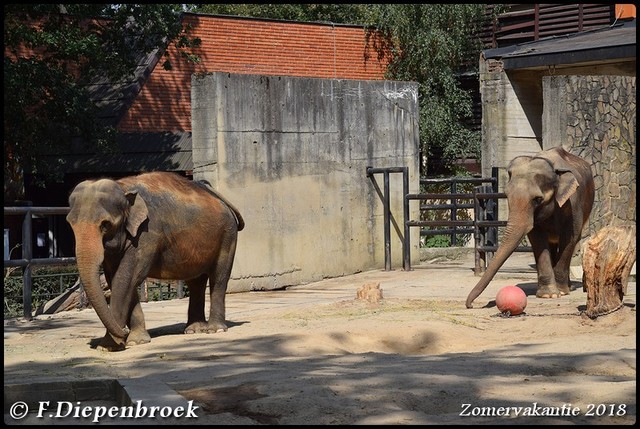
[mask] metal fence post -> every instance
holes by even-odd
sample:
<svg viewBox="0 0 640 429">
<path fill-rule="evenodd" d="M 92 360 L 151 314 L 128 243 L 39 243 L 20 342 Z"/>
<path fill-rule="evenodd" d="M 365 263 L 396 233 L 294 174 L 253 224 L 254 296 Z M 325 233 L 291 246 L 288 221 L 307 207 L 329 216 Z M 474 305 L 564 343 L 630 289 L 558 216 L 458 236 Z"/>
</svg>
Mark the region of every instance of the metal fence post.
<svg viewBox="0 0 640 429">
<path fill-rule="evenodd" d="M 385 270 L 390 271 L 391 269 L 391 246 L 390 223 L 390 198 L 389 194 L 390 190 L 389 179 L 389 171 L 385 170 L 383 173 L 384 179 L 384 198 L 383 202 L 384 218 L 384 232 L 385 254 Z"/>
<path fill-rule="evenodd" d="M 484 230 L 479 227 L 479 221 L 486 220 L 486 217 L 483 204 L 477 194 L 485 192 L 486 186 L 483 185 L 474 187 L 474 227 L 475 249 L 475 265 L 474 274 L 477 276 L 483 272 L 486 265 L 486 252 L 482 249 L 485 244 L 485 236 L 483 232 Z"/>
<path fill-rule="evenodd" d="M 457 244 L 456 234 L 457 230 L 455 223 L 457 220 L 457 213 L 458 199 L 453 197 L 451 201 L 452 207 L 450 214 L 450 219 L 454 224 L 451 235 L 451 246 L 456 246 Z M 451 187 L 450 189 L 452 194 L 457 194 L 457 182 L 455 178 L 451 182 Z"/>
<path fill-rule="evenodd" d="M 410 238 L 409 215 L 409 200 L 408 196 L 409 192 L 409 174 L 408 167 L 403 167 L 403 219 L 404 229 L 403 252 L 403 269 L 407 271 L 411 270 L 410 249 Z"/>
<path fill-rule="evenodd" d="M 185 284 L 183 280 L 178 280 L 177 285 L 177 298 L 180 299 L 184 297 L 184 284 Z"/>
<path fill-rule="evenodd" d="M 410 267 L 407 263 L 407 256 L 410 250 L 409 246 L 408 237 L 408 203 L 406 196 L 408 192 L 408 167 L 388 167 L 376 168 L 367 166 L 366 170 L 366 174 L 371 179 L 379 194 L 382 193 L 381 197 L 383 201 L 385 258 L 385 270 L 391 271 L 391 220 L 390 197 L 390 188 L 389 183 L 390 177 L 390 173 L 403 173 L 403 206 L 403 218 L 405 225 L 405 235 L 402 240 L 403 252 L 403 268 Z M 384 183 L 382 192 L 372 175 L 382 173 Z"/>
<path fill-rule="evenodd" d="M 23 217 L 22 240 L 22 258 L 28 262 L 23 269 L 23 311 L 24 317 L 28 320 L 32 320 L 32 268 L 30 262 L 32 258 L 32 212 L 28 209 Z"/>
</svg>

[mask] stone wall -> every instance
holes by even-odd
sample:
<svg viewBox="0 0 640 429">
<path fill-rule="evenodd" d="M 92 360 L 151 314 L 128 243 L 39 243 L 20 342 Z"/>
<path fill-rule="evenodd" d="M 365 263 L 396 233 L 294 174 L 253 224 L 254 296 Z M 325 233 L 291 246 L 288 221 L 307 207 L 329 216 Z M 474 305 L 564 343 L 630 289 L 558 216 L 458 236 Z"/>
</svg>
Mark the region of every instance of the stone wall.
<svg viewBox="0 0 640 429">
<path fill-rule="evenodd" d="M 544 103 L 543 134 L 544 147 L 561 146 L 569 151 L 582 157 L 591 163 L 596 187 L 595 205 L 583 237 L 593 234 L 605 226 L 634 225 L 636 221 L 636 78 L 625 76 L 545 76 L 543 80 Z"/>
</svg>

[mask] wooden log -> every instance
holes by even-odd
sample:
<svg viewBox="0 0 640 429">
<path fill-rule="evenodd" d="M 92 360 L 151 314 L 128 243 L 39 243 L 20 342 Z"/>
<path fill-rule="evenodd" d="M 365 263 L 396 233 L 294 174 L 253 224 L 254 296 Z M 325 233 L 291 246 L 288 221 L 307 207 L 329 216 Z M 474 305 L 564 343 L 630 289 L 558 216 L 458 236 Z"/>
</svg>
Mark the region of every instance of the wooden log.
<svg viewBox="0 0 640 429">
<path fill-rule="evenodd" d="M 583 244 L 583 289 L 587 294 L 587 303 L 585 313 L 589 318 L 595 318 L 612 312 L 622 307 L 623 303 L 623 298 L 626 293 L 629 275 L 636 259 L 636 228 L 634 224 L 629 226 L 608 226 L 603 228 Z"/>
<path fill-rule="evenodd" d="M 78 279 L 75 284 L 66 290 L 60 295 L 39 306 L 36 310 L 35 315 L 46 314 L 52 314 L 75 309 L 89 308 L 91 306 L 81 285 L 80 279 Z M 109 289 L 104 275 L 100 275 L 101 286 L 108 301 L 109 301 L 111 293 L 110 289 Z"/>
</svg>

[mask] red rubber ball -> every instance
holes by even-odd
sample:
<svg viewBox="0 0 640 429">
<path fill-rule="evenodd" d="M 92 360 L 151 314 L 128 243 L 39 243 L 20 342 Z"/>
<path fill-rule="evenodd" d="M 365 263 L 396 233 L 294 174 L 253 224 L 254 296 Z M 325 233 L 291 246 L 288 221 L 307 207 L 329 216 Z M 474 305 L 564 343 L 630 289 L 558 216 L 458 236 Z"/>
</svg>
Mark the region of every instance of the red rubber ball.
<svg viewBox="0 0 640 429">
<path fill-rule="evenodd" d="M 496 296 L 496 305 L 502 313 L 508 313 L 511 315 L 518 315 L 524 312 L 527 304 L 527 299 L 526 295 L 522 289 L 516 286 L 505 286 L 499 290 Z"/>
</svg>

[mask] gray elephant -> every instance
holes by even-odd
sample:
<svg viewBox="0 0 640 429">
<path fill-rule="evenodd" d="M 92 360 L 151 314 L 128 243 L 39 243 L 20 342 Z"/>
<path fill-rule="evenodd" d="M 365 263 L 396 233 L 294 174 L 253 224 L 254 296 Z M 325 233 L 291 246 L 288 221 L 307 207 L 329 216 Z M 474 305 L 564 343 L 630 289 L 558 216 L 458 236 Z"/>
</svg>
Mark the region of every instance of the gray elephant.
<svg viewBox="0 0 640 429">
<path fill-rule="evenodd" d="M 226 331 L 225 316 L 225 295 L 234 260 L 238 233 L 244 226 L 244 221 L 237 209 L 202 182 L 195 182 L 173 173 L 163 172 L 151 172 L 116 180 L 104 179 L 83 181 L 74 188 L 69 198 L 70 210 L 67 219 L 75 234 L 77 266 L 88 298 L 107 331 L 99 346 L 108 350 L 120 350 L 132 345 L 150 342 L 138 296 L 138 286 L 147 278 L 184 280 L 190 291 L 186 333 Z M 103 267 L 106 280 L 111 289 L 110 304 L 106 301 L 99 280 L 99 266 Z M 209 320 L 205 320 L 205 290 L 208 279 L 210 286 L 210 305 Z"/>
<path fill-rule="evenodd" d="M 570 293 L 570 265 L 573 254 L 592 209 L 595 194 L 594 182 L 590 166 L 585 160 L 560 148 L 552 148 L 538 153 L 534 156 L 520 156 L 513 159 L 507 168 L 509 179 L 505 187 L 509 210 L 509 215 L 502 242 L 482 277 L 467 297 L 466 307 L 471 308 L 473 302 L 484 290 L 506 260 L 518 246 L 522 238 L 527 235 L 532 247 L 537 268 L 538 284 L 536 296 L 542 298 L 556 298 Z"/>
</svg>

